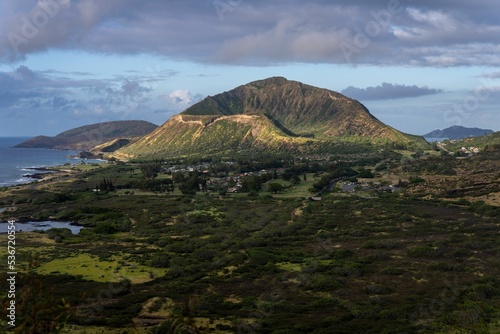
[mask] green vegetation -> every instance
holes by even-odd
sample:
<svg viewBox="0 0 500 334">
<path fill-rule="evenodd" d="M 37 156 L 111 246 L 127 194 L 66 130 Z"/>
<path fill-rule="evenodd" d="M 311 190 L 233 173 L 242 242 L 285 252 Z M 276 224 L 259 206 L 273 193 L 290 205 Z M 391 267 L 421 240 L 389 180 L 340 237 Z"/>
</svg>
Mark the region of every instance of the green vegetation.
<svg viewBox="0 0 500 334">
<path fill-rule="evenodd" d="M 167 270 L 158 268 L 158 263 L 152 259 L 149 266 L 127 261 L 122 258 L 115 256 L 102 260 L 96 255 L 84 254 L 80 254 L 75 256 L 71 256 L 46 262 L 36 269 L 37 273 L 46 275 L 53 274 L 76 276 L 86 280 L 90 280 L 98 282 L 116 282 L 125 277 L 134 284 L 146 282 L 151 280 L 158 276 L 163 276 Z"/>
<path fill-rule="evenodd" d="M 500 151 L 488 150 L 465 158 L 419 150 L 402 154 L 372 147 L 353 152 L 349 150 L 311 155 L 276 154 L 221 156 L 105 164 L 79 171 L 67 170 L 69 177 L 6 189 L 0 193 L 0 207 L 16 210 L 0 213 L 3 220 L 14 216 L 18 220 L 50 219 L 76 222 L 86 227 L 77 235 L 71 235 L 67 229 L 53 229 L 43 232 L 17 234 L 19 285 L 19 332 L 118 333 L 212 332 L 217 333 L 350 333 L 484 333 L 497 331 L 500 318 L 500 206 L 497 200 Z M 5 247 L 0 253 L 5 258 Z"/>
<path fill-rule="evenodd" d="M 460 140 L 446 140 L 444 143 L 447 149 L 453 152 L 459 151 L 462 148 L 468 148 L 473 147 L 478 148 L 481 150 L 498 150 L 500 146 L 500 132 L 496 132 L 494 133 L 478 137 L 467 138 Z"/>
</svg>

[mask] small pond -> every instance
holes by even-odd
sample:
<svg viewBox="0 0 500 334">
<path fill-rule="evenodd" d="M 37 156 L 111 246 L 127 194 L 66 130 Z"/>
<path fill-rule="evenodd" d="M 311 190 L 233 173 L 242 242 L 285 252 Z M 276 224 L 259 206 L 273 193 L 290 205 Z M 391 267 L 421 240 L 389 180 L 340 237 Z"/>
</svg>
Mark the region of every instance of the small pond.
<svg viewBox="0 0 500 334">
<path fill-rule="evenodd" d="M 43 231 L 48 230 L 52 228 L 66 228 L 70 229 L 73 234 L 78 234 L 83 227 L 81 226 L 71 225 L 71 222 L 66 222 L 44 221 L 39 222 L 28 222 L 24 223 L 18 222 L 14 223 L 16 232 L 29 231 Z M 9 224 L 3 221 L 0 225 L 0 233 L 7 233 Z"/>
</svg>

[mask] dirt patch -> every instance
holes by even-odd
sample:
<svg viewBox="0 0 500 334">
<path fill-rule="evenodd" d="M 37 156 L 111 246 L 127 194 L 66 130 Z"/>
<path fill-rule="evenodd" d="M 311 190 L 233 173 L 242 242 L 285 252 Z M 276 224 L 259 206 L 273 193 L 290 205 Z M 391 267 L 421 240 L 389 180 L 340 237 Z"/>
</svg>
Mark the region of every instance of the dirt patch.
<svg viewBox="0 0 500 334">
<path fill-rule="evenodd" d="M 492 193 L 485 195 L 477 197 L 467 197 L 466 199 L 472 202 L 477 201 L 484 201 L 486 204 L 494 206 L 500 206 L 500 192 L 495 192 L 497 193 Z"/>
</svg>

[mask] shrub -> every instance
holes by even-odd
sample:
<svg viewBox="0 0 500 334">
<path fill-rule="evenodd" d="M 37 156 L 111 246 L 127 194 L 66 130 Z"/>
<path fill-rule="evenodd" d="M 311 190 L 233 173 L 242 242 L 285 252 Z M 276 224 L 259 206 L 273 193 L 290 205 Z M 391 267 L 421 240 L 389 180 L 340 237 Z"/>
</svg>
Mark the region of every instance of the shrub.
<svg viewBox="0 0 500 334">
<path fill-rule="evenodd" d="M 394 249 L 398 248 L 402 245 L 401 244 L 395 241 L 375 241 L 371 240 L 366 242 L 362 245 L 363 248 L 370 249 Z"/>
<path fill-rule="evenodd" d="M 279 183 L 273 182 L 271 183 L 269 183 L 267 189 L 268 187 L 268 191 L 272 193 L 277 193 L 282 191 L 283 190 L 283 186 Z"/>
<path fill-rule="evenodd" d="M 335 279 L 333 277 L 321 274 L 317 274 L 312 277 L 307 283 L 308 288 L 315 291 L 331 291 L 336 289 L 342 286 L 342 284 Z"/>
<path fill-rule="evenodd" d="M 366 169 L 362 169 L 357 176 L 359 178 L 374 178 L 374 175 L 370 170 Z"/>
<path fill-rule="evenodd" d="M 119 230 L 116 226 L 115 224 L 107 222 L 103 222 L 98 224 L 97 225 L 94 229 L 94 232 L 97 234 L 113 234 L 118 232 Z"/>
<path fill-rule="evenodd" d="M 392 289 L 386 286 L 379 284 L 372 284 L 365 286 L 363 289 L 363 291 L 369 294 L 388 294 L 392 292 Z"/>
<path fill-rule="evenodd" d="M 431 270 L 444 271 L 455 271 L 460 270 L 460 267 L 456 265 L 446 262 L 436 262 L 429 264 L 428 268 Z"/>
<path fill-rule="evenodd" d="M 50 239 L 53 239 L 57 242 L 61 242 L 64 238 L 71 236 L 72 234 L 71 230 L 68 228 L 52 228 L 46 231 L 47 235 Z"/>
<path fill-rule="evenodd" d="M 401 268 L 393 266 L 391 266 L 384 268 L 381 272 L 381 273 L 389 275 L 399 275 L 403 274 L 405 270 Z"/>
<path fill-rule="evenodd" d="M 170 257 L 166 254 L 154 254 L 150 261 L 150 265 L 151 267 L 160 268 L 168 268 L 170 263 Z"/>
<path fill-rule="evenodd" d="M 432 258 L 436 258 L 441 256 L 441 252 L 438 250 L 430 246 L 414 246 L 408 250 L 408 255 L 414 257 Z"/>
<path fill-rule="evenodd" d="M 409 179 L 410 184 L 417 184 L 425 182 L 426 181 L 422 178 L 418 176 L 410 176 Z"/>
</svg>

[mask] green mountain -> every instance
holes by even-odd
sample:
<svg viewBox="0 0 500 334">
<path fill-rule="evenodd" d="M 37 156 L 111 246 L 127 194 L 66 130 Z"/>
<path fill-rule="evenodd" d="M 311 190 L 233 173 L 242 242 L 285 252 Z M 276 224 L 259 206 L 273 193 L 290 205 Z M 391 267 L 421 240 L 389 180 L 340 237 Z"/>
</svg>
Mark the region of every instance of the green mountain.
<svg viewBox="0 0 500 334">
<path fill-rule="evenodd" d="M 359 102 L 332 91 L 311 86 L 279 77 L 252 82 L 224 93 L 208 97 L 179 114 L 174 116 L 153 132 L 134 143 L 115 152 L 116 157 L 125 159 L 141 157 L 182 156 L 240 151 L 248 149 L 282 150 L 312 152 L 332 143 L 342 141 L 372 143 L 395 143 L 403 145 L 414 143 L 425 144 L 425 140 L 421 137 L 404 134 L 378 120 Z"/>
<path fill-rule="evenodd" d="M 474 128 L 469 128 L 461 126 L 456 125 L 442 130 L 441 129 L 435 130 L 424 135 L 422 135 L 426 138 L 440 138 L 457 139 L 461 139 L 471 137 L 475 137 L 482 136 L 493 133 L 494 131 L 488 129 Z"/>
<path fill-rule="evenodd" d="M 107 122 L 83 126 L 63 132 L 53 137 L 41 136 L 34 137 L 15 146 L 18 148 L 36 148 L 59 149 L 84 150 L 89 150 L 98 145 L 120 138 L 128 138 L 141 137 L 155 130 L 157 127 L 156 125 L 145 121 L 133 121 L 117 121 Z"/>
<path fill-rule="evenodd" d="M 466 138 L 459 140 L 448 140 L 444 141 L 445 147 L 449 150 L 456 151 L 462 148 L 470 149 L 471 147 L 476 148 L 480 150 L 500 150 L 500 131 L 494 133 L 482 136 Z"/>
</svg>

